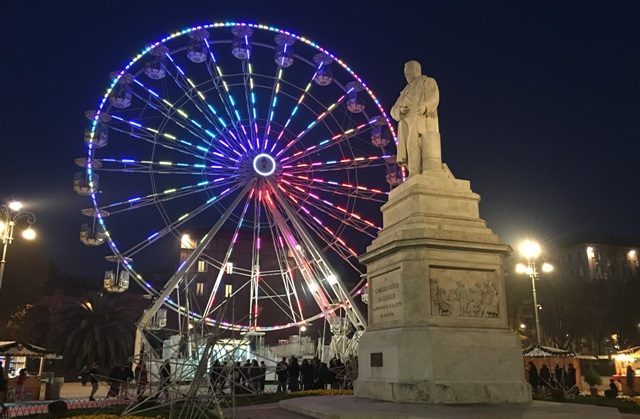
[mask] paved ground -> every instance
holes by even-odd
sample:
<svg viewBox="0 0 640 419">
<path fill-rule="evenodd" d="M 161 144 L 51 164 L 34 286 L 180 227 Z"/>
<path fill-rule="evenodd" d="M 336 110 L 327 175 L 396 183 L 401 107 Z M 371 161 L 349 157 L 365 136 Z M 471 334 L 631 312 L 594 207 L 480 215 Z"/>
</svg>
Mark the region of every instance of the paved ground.
<svg viewBox="0 0 640 419">
<path fill-rule="evenodd" d="M 409 403 L 395 403 L 359 398 L 352 396 L 317 396 L 291 399 L 280 401 L 279 405 L 284 409 L 322 419 L 471 419 L 511 419 L 515 418 L 532 419 L 552 418 L 557 419 L 621 419 L 622 415 L 614 408 L 607 408 L 584 404 L 535 401 L 530 404 L 526 403 L 521 404 L 475 405 L 433 405 Z"/>
<path fill-rule="evenodd" d="M 82 386 L 82 384 L 78 382 L 72 383 L 65 383 L 62 385 L 60 397 L 63 399 L 71 400 L 76 399 L 88 399 L 91 391 L 91 387 L 88 383 L 87 386 Z M 96 395 L 96 398 L 105 398 L 108 390 L 108 385 L 102 383 Z"/>
<path fill-rule="evenodd" d="M 252 406 L 246 406 L 237 408 L 235 418 L 238 419 L 309 419 L 310 417 L 300 412 L 296 412 L 283 409 L 276 403 L 267 404 Z M 88 403 L 88 399 L 91 389 L 91 385 L 83 386 L 79 383 L 64 383 L 61 389 L 61 398 L 67 400 L 80 400 L 80 403 Z M 107 384 L 101 384 L 95 398 L 99 399 L 97 403 L 101 405 L 106 402 L 110 402 L 114 399 L 103 400 L 106 396 L 108 388 Z M 624 414 L 620 416 L 624 419 L 640 419 L 640 415 L 628 414 Z M 232 412 L 228 409 L 225 409 L 225 415 L 229 418 L 233 418 Z M 330 404 L 338 408 L 335 397 Z M 319 403 L 321 398 L 307 398 L 307 400 L 316 399 Z M 43 411 L 46 411 L 46 403 L 42 402 L 43 407 Z M 44 396 L 44 386 L 42 393 Z M 36 405 L 31 407 L 35 409 Z"/>
<path fill-rule="evenodd" d="M 238 419 L 309 419 L 309 416 L 285 410 L 279 407 L 277 403 L 268 404 L 253 406 L 246 406 L 239 408 L 237 408 L 235 418 Z M 225 410 L 224 412 L 226 417 L 233 418 L 231 410 Z"/>
</svg>

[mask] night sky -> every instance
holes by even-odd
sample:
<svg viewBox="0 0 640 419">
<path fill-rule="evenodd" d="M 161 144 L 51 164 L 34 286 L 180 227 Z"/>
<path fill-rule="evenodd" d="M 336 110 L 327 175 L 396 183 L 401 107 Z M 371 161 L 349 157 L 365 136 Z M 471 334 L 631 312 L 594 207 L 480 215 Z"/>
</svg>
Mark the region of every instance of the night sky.
<svg viewBox="0 0 640 419">
<path fill-rule="evenodd" d="M 388 110 L 405 84 L 401 67 L 409 58 L 421 61 L 424 73 L 438 80 L 441 96 L 439 111 L 444 160 L 458 178 L 471 180 L 473 189 L 482 196 L 481 215 L 506 242 L 511 243 L 528 233 L 549 244 L 584 233 L 627 237 L 640 242 L 640 196 L 638 118 L 640 107 L 640 2 L 570 2 L 401 2 L 303 1 L 289 2 L 251 1 L 161 2 L 32 2 L 4 1 L 1 7 L 0 90 L 0 199 L 20 198 L 38 215 L 39 242 L 45 252 L 64 272 L 102 276 L 104 251 L 82 247 L 78 239 L 79 225 L 86 221 L 78 211 L 90 203 L 73 192 L 74 158 L 84 155 L 83 132 L 87 123 L 83 111 L 95 108 L 107 85 L 109 72 L 120 68 L 147 43 L 175 30 L 208 22 L 232 20 L 271 24 L 304 35 L 338 55 L 363 77 Z"/>
</svg>

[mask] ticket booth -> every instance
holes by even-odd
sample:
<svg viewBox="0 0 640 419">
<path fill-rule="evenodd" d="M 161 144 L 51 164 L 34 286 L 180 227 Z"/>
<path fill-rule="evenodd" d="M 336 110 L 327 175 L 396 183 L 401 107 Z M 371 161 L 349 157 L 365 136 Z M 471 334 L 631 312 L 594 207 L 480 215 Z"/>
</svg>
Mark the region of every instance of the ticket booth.
<svg viewBox="0 0 640 419">
<path fill-rule="evenodd" d="M 40 396 L 40 389 L 45 359 L 60 359 L 62 357 L 44 348 L 24 342 L 12 341 L 0 341 L 0 360 L 3 364 L 4 374 L 5 380 L 7 384 L 7 401 L 16 401 L 15 382 L 20 370 L 24 368 L 27 372 L 27 378 L 24 387 L 22 400 L 38 400 Z"/>
</svg>

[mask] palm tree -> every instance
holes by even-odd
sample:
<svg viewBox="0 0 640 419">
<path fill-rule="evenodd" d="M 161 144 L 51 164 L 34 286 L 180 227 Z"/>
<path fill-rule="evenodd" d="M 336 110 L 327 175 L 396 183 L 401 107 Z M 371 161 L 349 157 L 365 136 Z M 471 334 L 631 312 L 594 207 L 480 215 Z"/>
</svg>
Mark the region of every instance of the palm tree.
<svg viewBox="0 0 640 419">
<path fill-rule="evenodd" d="M 96 362 L 104 368 L 125 362 L 133 352 L 134 334 L 135 329 L 134 324 L 121 301 L 113 296 L 94 292 L 89 294 L 87 301 L 68 305 L 60 313 L 60 327 L 56 335 L 55 345 L 58 352 L 63 354 L 66 367 L 80 369 L 82 365 L 86 365 Z"/>
</svg>

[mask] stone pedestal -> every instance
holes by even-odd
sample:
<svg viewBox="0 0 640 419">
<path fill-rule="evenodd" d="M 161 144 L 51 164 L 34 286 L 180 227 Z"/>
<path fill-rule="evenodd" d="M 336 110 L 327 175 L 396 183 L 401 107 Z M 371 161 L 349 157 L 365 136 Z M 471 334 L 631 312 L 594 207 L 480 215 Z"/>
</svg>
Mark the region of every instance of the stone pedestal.
<svg viewBox="0 0 640 419">
<path fill-rule="evenodd" d="M 359 375 L 355 389 L 355 396 L 400 402 L 445 403 L 508 403 L 529 402 L 531 398 L 530 386 L 525 382 L 520 344 L 507 325 L 505 292 L 502 271 L 502 257 L 510 252 L 509 246 L 500 244 L 498 238 L 479 216 L 479 196 L 471 191 L 469 181 L 455 179 L 444 164 L 442 170 L 436 170 L 413 176 L 390 193 L 389 200 L 383 207 L 383 229 L 360 259 L 367 267 L 369 286 L 369 328 L 361 339 L 359 347 Z"/>
</svg>

